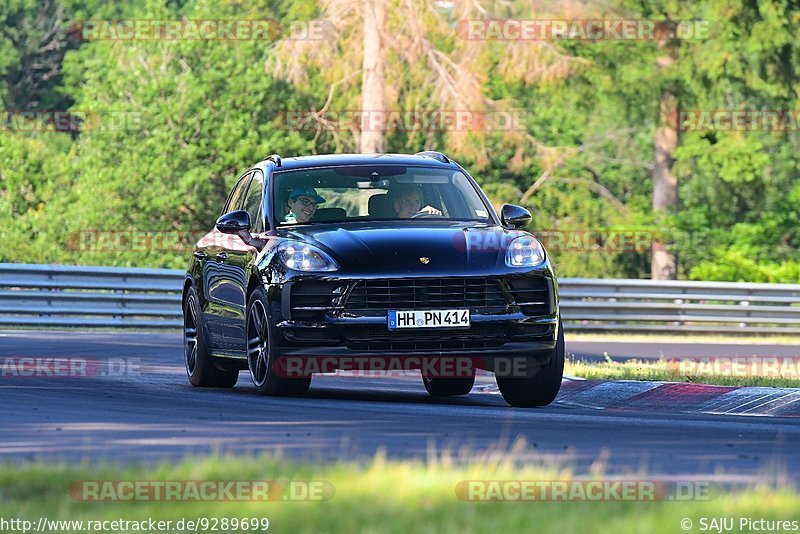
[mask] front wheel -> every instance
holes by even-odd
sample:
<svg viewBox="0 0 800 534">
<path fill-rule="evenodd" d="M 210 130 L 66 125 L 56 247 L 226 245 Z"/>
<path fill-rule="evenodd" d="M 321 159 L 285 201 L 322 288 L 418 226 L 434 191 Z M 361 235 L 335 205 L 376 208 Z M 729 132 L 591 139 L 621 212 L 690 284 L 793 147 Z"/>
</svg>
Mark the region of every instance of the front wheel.
<svg viewBox="0 0 800 534">
<path fill-rule="evenodd" d="M 559 318 L 557 342 L 548 363 L 538 368 L 535 375 L 523 378 L 501 377 L 496 378 L 502 396 L 512 407 L 536 407 L 545 406 L 553 402 L 558 394 L 563 376 L 563 372 L 565 357 L 565 346 L 562 322 Z"/>
<path fill-rule="evenodd" d="M 277 375 L 278 367 L 275 363 L 272 347 L 272 330 L 270 318 L 267 311 L 269 308 L 265 290 L 260 286 L 252 292 L 248 302 L 247 325 L 247 354 L 248 366 L 252 380 L 258 392 L 263 395 L 292 396 L 302 395 L 308 391 L 311 381 L 311 376 L 293 378 L 282 377 Z"/>
</svg>

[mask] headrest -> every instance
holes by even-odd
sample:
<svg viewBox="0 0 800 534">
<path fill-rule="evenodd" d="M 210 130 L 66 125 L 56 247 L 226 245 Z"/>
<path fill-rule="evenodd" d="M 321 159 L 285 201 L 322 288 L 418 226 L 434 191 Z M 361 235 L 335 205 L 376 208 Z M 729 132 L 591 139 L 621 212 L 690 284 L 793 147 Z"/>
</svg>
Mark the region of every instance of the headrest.
<svg viewBox="0 0 800 534">
<path fill-rule="evenodd" d="M 371 217 L 380 218 L 392 218 L 397 216 L 392 205 L 388 194 L 375 194 L 369 198 L 368 205 L 368 212 Z"/>
<path fill-rule="evenodd" d="M 347 211 L 343 208 L 337 208 L 332 207 L 328 208 L 319 208 L 314 214 L 312 218 L 312 222 L 340 221 L 347 218 Z"/>
</svg>

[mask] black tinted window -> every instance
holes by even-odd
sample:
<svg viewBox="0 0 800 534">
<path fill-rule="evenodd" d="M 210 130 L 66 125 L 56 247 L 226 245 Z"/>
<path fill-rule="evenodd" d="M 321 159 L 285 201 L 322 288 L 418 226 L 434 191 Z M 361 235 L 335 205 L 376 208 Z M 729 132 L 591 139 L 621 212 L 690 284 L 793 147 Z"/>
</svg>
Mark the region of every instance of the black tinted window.
<svg viewBox="0 0 800 534">
<path fill-rule="evenodd" d="M 252 173 L 248 172 L 240 178 L 233 190 L 223 210 L 223 214 L 240 209 L 242 204 L 242 199 L 249 183 Z"/>
<path fill-rule="evenodd" d="M 254 172 L 253 176 L 244 201 L 242 209 L 246 210 L 250 217 L 252 227 L 251 231 L 255 233 L 259 233 L 263 231 L 262 216 L 263 180 L 261 172 Z"/>
<path fill-rule="evenodd" d="M 434 167 L 365 165 L 276 172 L 274 208 L 279 224 L 317 223 L 421 218 L 479 221 L 487 221 L 490 217 L 489 210 L 467 177 L 459 170 Z M 294 197 L 305 203 L 301 205 L 295 201 L 294 207 L 300 214 L 292 212 L 290 204 Z"/>
</svg>

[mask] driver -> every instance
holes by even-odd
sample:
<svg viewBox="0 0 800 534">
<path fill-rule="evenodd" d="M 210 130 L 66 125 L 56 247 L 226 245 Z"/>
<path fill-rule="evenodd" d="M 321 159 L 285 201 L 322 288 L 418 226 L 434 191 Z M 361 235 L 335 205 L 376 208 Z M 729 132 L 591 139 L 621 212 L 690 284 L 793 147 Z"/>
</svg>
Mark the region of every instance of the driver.
<svg viewBox="0 0 800 534">
<path fill-rule="evenodd" d="M 289 212 L 286 216 L 285 222 L 308 223 L 316 212 L 319 204 L 327 202 L 326 200 L 318 194 L 314 188 L 306 186 L 298 186 L 292 190 L 287 201 Z"/>
<path fill-rule="evenodd" d="M 416 214 L 421 213 L 425 213 L 435 215 L 442 215 L 441 211 L 429 205 L 422 208 L 422 193 L 420 187 L 414 184 L 396 184 L 390 191 L 392 205 L 399 218 L 410 218 Z"/>
</svg>

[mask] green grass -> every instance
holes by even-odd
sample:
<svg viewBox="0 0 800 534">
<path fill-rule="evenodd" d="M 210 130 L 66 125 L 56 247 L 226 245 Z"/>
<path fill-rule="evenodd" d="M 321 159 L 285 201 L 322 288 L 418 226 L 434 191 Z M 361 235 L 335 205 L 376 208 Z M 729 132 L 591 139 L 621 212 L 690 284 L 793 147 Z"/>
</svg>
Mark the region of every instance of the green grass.
<svg viewBox="0 0 800 534">
<path fill-rule="evenodd" d="M 710 500 L 640 502 L 467 502 L 456 497 L 455 486 L 461 480 L 569 480 L 572 476 L 570 469 L 548 464 L 522 466 L 504 456 L 486 455 L 466 463 L 443 456 L 430 462 L 386 461 L 380 455 L 368 463 L 304 464 L 273 457 L 187 459 L 180 463 L 165 463 L 154 467 L 70 466 L 39 463 L 21 466 L 6 464 L 0 468 L 0 518 L 27 518 L 35 523 L 42 515 L 50 519 L 95 520 L 140 520 L 148 518 L 171 520 L 206 517 L 229 518 L 268 517 L 271 532 L 422 532 L 441 533 L 542 531 L 547 532 L 681 532 L 680 519 L 689 518 L 697 525 L 701 517 L 746 517 L 789 520 L 800 520 L 799 494 L 785 487 L 754 486 L 725 493 L 713 493 Z M 281 478 L 293 480 L 324 480 L 335 486 L 335 493 L 330 499 L 314 502 L 273 501 L 267 502 L 81 502 L 69 497 L 68 488 L 77 480 L 272 480 Z M 630 475 L 627 480 L 648 478 Z"/>
<path fill-rule="evenodd" d="M 568 324 L 564 328 L 567 333 L 567 342 L 634 342 L 657 343 L 661 342 L 689 344 L 696 343 L 745 344 L 768 345 L 800 345 L 800 336 L 796 335 L 776 334 L 765 335 L 747 334 L 710 334 L 693 332 L 653 333 L 609 332 L 596 333 L 576 332 L 570 331 Z"/>
<path fill-rule="evenodd" d="M 606 356 L 605 362 L 590 362 L 568 359 L 565 363 L 564 375 L 589 379 L 685 382 L 732 386 L 755 386 L 793 388 L 800 388 L 800 361 L 786 359 L 787 365 L 778 368 L 778 373 L 764 372 L 769 370 L 757 365 L 755 369 L 747 365 L 748 360 L 736 360 L 742 362 L 742 367 L 733 367 L 722 361 L 718 363 L 718 367 L 714 367 L 715 363 L 710 360 L 700 360 L 696 362 L 688 362 L 684 368 L 674 360 L 628 360 L 624 362 L 617 362 Z"/>
</svg>

